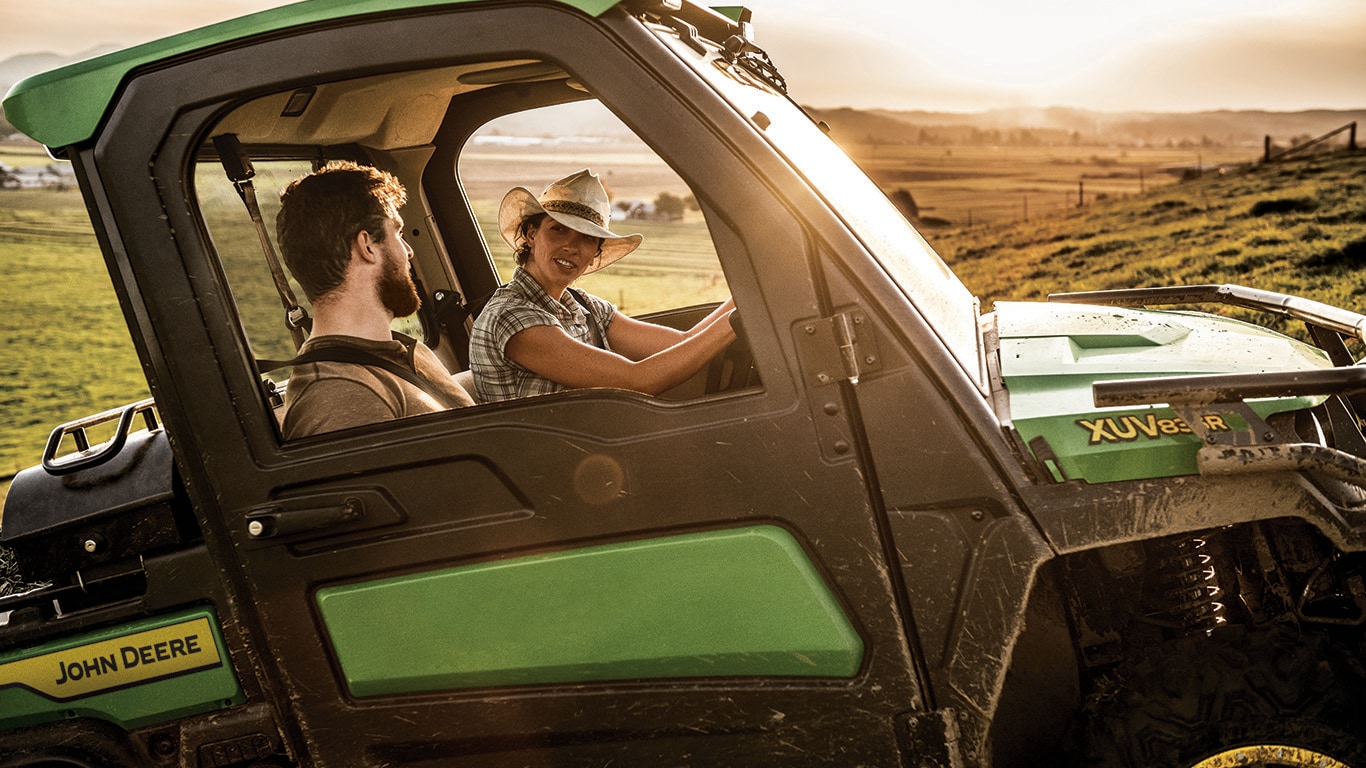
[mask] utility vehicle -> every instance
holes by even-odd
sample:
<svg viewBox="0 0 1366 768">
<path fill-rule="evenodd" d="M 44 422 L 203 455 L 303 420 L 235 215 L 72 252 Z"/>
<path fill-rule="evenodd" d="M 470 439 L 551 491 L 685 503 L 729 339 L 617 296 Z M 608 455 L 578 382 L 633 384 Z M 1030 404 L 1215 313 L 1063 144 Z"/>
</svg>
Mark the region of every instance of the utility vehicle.
<svg viewBox="0 0 1366 768">
<path fill-rule="evenodd" d="M 1366 316 L 1302 299 L 1235 286 L 1199 286 L 1055 296 L 1053 302 L 980 304 L 892 204 L 790 97 L 743 8 L 708 9 L 685 0 L 307 0 L 38 75 L 18 84 L 4 101 L 7 119 L 73 165 L 153 398 L 56 427 L 40 461 L 13 481 L 0 534 L 32 588 L 0 598 L 0 766 L 1038 766 L 1366 766 L 1366 676 L 1363 671 L 1366 450 L 1358 418 L 1365 368 L 1354 363 Z M 662 189 L 698 205 L 679 222 L 637 221 L 648 246 L 602 273 L 594 289 L 632 313 L 685 328 L 733 294 L 744 333 L 704 371 L 664 397 L 591 389 L 472 407 L 286 442 L 278 429 L 285 368 L 307 324 L 288 279 L 272 280 L 274 205 L 285 181 L 342 158 L 393 171 L 411 192 L 403 216 L 425 307 L 404 322 L 461 375 L 478 302 L 511 275 L 492 213 L 507 188 L 542 185 L 591 163 L 620 200 Z M 1223 304 L 1304 321 L 1311 344 L 1206 311 Z"/>
</svg>

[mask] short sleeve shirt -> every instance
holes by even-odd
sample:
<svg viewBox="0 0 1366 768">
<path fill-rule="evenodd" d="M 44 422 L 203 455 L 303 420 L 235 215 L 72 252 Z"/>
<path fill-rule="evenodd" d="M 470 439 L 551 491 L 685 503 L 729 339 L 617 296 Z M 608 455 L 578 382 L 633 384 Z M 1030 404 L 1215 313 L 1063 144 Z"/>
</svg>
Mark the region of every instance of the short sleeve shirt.
<svg viewBox="0 0 1366 768">
<path fill-rule="evenodd" d="M 311 337 L 300 348 L 300 353 L 340 346 L 356 348 L 387 359 L 411 370 L 430 384 L 426 391 L 382 368 L 353 363 L 323 360 L 294 366 L 286 390 L 286 408 L 282 428 L 285 439 L 290 439 L 470 405 L 474 402 L 431 350 L 422 343 L 401 334 L 395 334 L 392 341 L 379 341 L 336 335 Z"/>
<path fill-rule="evenodd" d="M 581 302 L 568 290 L 561 301 L 552 298 L 529 273 L 519 267 L 510 282 L 495 292 L 474 324 L 470 345 L 470 362 L 476 397 L 480 402 L 492 402 L 557 392 L 568 387 L 537 375 L 508 358 L 505 352 L 508 341 L 523 330 L 539 326 L 557 326 L 573 339 L 608 350 L 607 332 L 618 310 L 610 302 L 583 292 L 578 292 Z"/>
</svg>

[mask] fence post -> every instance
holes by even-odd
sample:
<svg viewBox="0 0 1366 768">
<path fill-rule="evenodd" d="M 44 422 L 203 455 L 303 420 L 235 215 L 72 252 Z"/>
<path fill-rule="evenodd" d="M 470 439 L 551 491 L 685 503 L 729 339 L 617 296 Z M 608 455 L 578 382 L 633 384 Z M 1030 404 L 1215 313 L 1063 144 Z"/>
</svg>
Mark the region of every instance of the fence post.
<svg viewBox="0 0 1366 768">
<path fill-rule="evenodd" d="M 1356 130 L 1357 124 L 1354 120 L 1350 125 L 1348 146 L 1349 150 L 1354 151 L 1357 149 L 1356 136 Z"/>
<path fill-rule="evenodd" d="M 1263 162 L 1269 162 L 1271 158 L 1271 152 L 1272 140 L 1269 134 L 1264 137 L 1264 153 Z"/>
</svg>

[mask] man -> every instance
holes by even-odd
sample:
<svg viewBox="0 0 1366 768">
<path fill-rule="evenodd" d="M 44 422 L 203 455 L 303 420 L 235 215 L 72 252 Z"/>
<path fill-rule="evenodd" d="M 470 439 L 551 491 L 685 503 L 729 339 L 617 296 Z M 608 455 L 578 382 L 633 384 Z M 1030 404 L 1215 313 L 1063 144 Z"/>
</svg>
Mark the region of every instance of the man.
<svg viewBox="0 0 1366 768">
<path fill-rule="evenodd" d="M 407 267 L 413 251 L 403 238 L 399 209 L 406 201 L 406 191 L 394 176 L 376 168 L 340 161 L 290 183 L 281 194 L 281 208 L 277 216 L 277 238 L 285 262 L 312 305 L 313 320 L 310 338 L 300 347 L 299 356 L 314 361 L 295 364 L 287 389 L 283 433 L 289 439 L 474 404 L 472 399 L 429 348 L 414 339 L 391 331 L 391 320 L 415 313 L 421 301 Z"/>
</svg>

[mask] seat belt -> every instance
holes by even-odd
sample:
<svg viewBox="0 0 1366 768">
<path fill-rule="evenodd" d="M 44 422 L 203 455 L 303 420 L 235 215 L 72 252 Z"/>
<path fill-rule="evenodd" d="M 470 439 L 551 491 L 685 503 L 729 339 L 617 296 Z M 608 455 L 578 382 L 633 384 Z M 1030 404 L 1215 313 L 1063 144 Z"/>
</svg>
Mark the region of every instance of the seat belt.
<svg viewBox="0 0 1366 768">
<path fill-rule="evenodd" d="M 310 350 L 288 360 L 256 360 L 258 372 L 263 374 L 280 368 L 318 362 L 341 362 L 379 368 L 391 373 L 413 385 L 443 404 L 447 401 L 446 395 L 435 389 L 431 382 L 423 378 L 411 370 L 393 361 L 358 348 L 346 346 L 329 346 Z"/>
<path fill-rule="evenodd" d="M 236 134 L 220 134 L 212 139 L 226 174 L 246 206 L 254 224 L 278 294 L 285 312 L 285 319 L 296 348 L 301 347 L 305 339 L 305 331 L 311 327 L 311 321 L 306 312 L 299 304 L 281 267 L 262 217 L 253 186 L 254 168 Z"/>
</svg>

